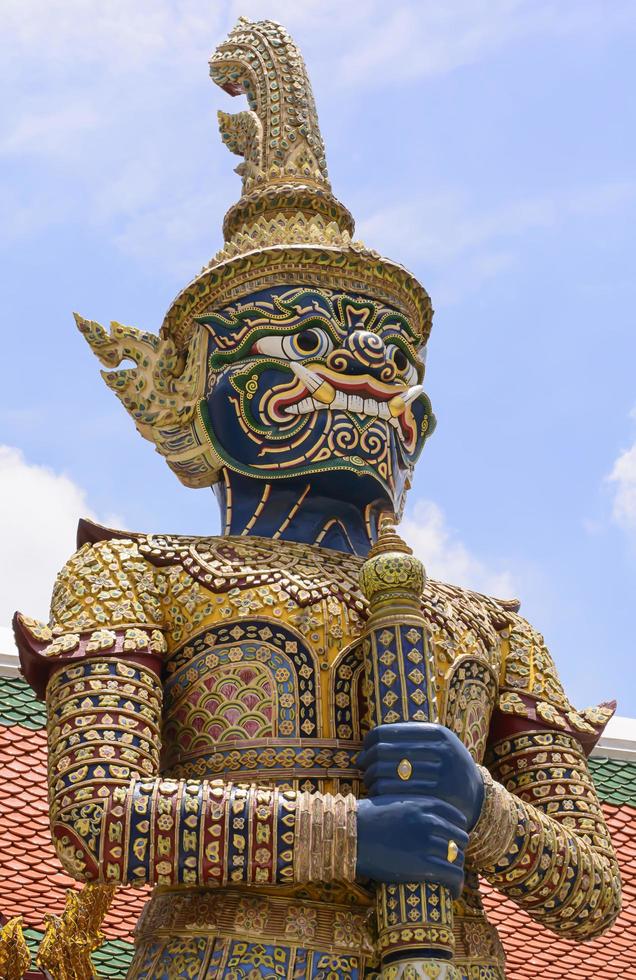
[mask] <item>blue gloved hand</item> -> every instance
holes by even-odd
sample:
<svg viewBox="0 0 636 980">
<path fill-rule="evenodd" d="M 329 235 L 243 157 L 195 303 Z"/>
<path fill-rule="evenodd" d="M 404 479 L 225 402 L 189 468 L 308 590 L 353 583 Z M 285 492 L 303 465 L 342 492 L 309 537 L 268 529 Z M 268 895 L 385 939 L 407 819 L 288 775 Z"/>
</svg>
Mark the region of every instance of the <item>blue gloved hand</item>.
<svg viewBox="0 0 636 980">
<path fill-rule="evenodd" d="M 476 765 L 467 749 L 455 734 L 441 724 L 410 722 L 409 723 L 380 725 L 367 734 L 356 765 L 361 769 L 369 796 L 392 795 L 403 797 L 423 796 L 449 803 L 463 814 L 469 831 L 475 826 L 485 798 L 483 780 Z M 398 764 L 406 758 L 412 767 L 410 779 L 404 780 L 398 775 Z"/>
<path fill-rule="evenodd" d="M 460 893 L 463 883 L 463 853 L 468 840 L 468 832 L 476 823 L 482 808 L 484 796 L 483 780 L 472 758 L 457 736 L 440 724 L 410 723 L 382 725 L 368 733 L 357 763 L 362 772 L 370 799 L 358 801 L 358 857 L 357 872 L 360 876 L 386 882 L 430 880 L 446 885 L 456 898 Z M 402 760 L 407 760 L 412 770 L 409 779 L 402 779 L 397 770 Z M 453 862 L 448 859 L 450 841 L 456 845 L 457 855 Z"/>
<path fill-rule="evenodd" d="M 432 881 L 445 885 L 455 899 L 461 894 L 464 877 L 464 852 L 468 839 L 463 815 L 451 805 L 424 797 L 406 797 L 373 796 L 357 801 L 357 853 L 356 876 L 386 883 Z M 451 862 L 448 857 L 451 841 L 457 848 L 455 860 Z"/>
</svg>

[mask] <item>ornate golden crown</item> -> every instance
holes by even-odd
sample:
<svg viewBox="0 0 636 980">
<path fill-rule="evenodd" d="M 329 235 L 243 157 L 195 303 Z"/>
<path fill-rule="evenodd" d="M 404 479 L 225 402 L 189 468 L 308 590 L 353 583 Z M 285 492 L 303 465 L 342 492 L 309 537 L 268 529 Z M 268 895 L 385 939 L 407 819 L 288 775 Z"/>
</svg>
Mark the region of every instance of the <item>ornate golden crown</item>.
<svg viewBox="0 0 636 980">
<path fill-rule="evenodd" d="M 194 318 L 257 290 L 278 284 L 323 286 L 361 293 L 394 306 L 407 316 L 421 344 L 425 344 L 431 329 L 432 310 L 428 294 L 407 270 L 352 239 L 355 224 L 349 211 L 332 193 L 312 90 L 301 53 L 283 26 L 271 21 L 253 23 L 241 16 L 226 40 L 216 49 L 210 61 L 211 78 L 230 95 L 246 95 L 250 109 L 232 115 L 219 111 L 221 137 L 231 151 L 244 158 L 236 170 L 243 178 L 242 197 L 226 213 L 223 225 L 225 246 L 178 295 L 165 316 L 160 334 L 173 340 L 177 348 L 184 349 L 195 328 Z"/>
</svg>

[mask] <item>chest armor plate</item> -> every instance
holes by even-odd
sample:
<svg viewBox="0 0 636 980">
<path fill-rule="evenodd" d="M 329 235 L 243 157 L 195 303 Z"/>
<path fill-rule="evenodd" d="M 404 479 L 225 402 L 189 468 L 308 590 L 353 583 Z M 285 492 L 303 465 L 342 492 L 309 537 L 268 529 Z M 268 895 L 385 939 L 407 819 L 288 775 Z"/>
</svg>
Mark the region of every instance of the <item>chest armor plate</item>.
<svg viewBox="0 0 636 980">
<path fill-rule="evenodd" d="M 199 548 L 188 570 L 215 595 L 203 622 L 180 625 L 180 633 L 189 637 L 174 650 L 168 662 L 164 693 L 163 772 L 189 778 L 224 777 L 238 781 L 270 783 L 297 788 L 347 792 L 359 790 L 355 758 L 366 730 L 361 639 L 366 610 L 356 583 L 361 560 L 325 549 L 276 543 L 276 568 L 272 567 L 272 543 L 231 542 L 229 552 L 220 557 L 218 548 L 207 553 Z M 440 704 L 452 726 L 479 760 L 482 756 L 497 685 L 491 665 L 496 653 L 477 640 L 468 623 L 461 631 L 450 620 L 449 601 L 429 596 L 432 649 L 435 655 Z"/>
</svg>

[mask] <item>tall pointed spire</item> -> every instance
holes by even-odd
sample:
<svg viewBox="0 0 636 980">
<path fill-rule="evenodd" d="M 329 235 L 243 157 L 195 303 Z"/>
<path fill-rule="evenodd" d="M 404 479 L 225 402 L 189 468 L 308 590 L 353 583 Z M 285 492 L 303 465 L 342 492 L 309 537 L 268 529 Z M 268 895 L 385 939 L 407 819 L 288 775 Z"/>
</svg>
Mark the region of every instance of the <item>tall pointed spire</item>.
<svg viewBox="0 0 636 980">
<path fill-rule="evenodd" d="M 327 164 L 312 89 L 300 51 L 285 29 L 277 23 L 269 21 L 253 23 L 241 16 L 225 41 L 220 44 L 210 59 L 210 73 L 213 80 L 232 96 L 245 94 L 250 110 L 233 116 L 219 110 L 218 116 L 223 140 L 233 152 L 246 157 L 239 169 L 244 178 L 244 191 L 250 190 L 249 180 L 263 176 L 266 180 L 272 166 L 282 174 L 328 185 Z"/>
<path fill-rule="evenodd" d="M 382 257 L 362 243 L 353 241 L 354 221 L 348 209 L 332 193 L 313 94 L 303 59 L 297 46 L 283 27 L 271 21 L 252 22 L 242 17 L 209 59 L 211 78 L 231 95 L 246 95 L 248 108 L 235 114 L 219 113 L 221 137 L 230 150 L 244 159 L 236 169 L 242 178 L 242 196 L 224 215 L 224 247 L 178 295 L 165 316 L 161 336 L 172 339 L 179 350 L 186 347 L 196 328 L 196 318 L 260 289 L 282 283 L 340 289 L 379 300 L 404 313 L 422 347 L 430 334 L 432 311 L 429 297 L 416 278 L 400 265 Z"/>
<path fill-rule="evenodd" d="M 236 169 L 243 179 L 242 196 L 226 213 L 223 228 L 227 252 L 269 242 L 314 243 L 322 240 L 347 245 L 354 230 L 354 221 L 348 209 L 334 197 L 329 183 L 324 145 L 320 131 L 313 93 L 304 62 L 297 46 L 284 28 L 273 21 L 252 23 L 242 16 L 225 41 L 220 44 L 210 59 L 210 73 L 213 80 L 231 96 L 246 95 L 249 109 L 232 115 L 220 110 L 218 115 L 222 140 L 229 149 L 244 159 Z"/>
</svg>

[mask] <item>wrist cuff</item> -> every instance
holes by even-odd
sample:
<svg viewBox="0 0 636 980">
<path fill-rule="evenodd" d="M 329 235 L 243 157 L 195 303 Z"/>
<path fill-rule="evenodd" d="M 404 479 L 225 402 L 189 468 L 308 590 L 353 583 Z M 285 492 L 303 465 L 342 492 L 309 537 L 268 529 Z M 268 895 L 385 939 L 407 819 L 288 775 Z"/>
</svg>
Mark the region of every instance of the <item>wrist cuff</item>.
<svg viewBox="0 0 636 980">
<path fill-rule="evenodd" d="M 355 880 L 356 856 L 356 802 L 352 793 L 348 796 L 303 792 L 298 797 L 296 816 L 296 829 L 294 853 L 294 880 L 299 883 L 323 881 L 351 881 Z"/>
<path fill-rule="evenodd" d="M 505 788 L 495 781 L 485 767 L 477 766 L 484 781 L 484 801 L 479 818 L 470 836 L 465 859 L 477 870 L 492 867 L 512 846 L 518 822 L 517 808 L 514 800 Z"/>
</svg>

